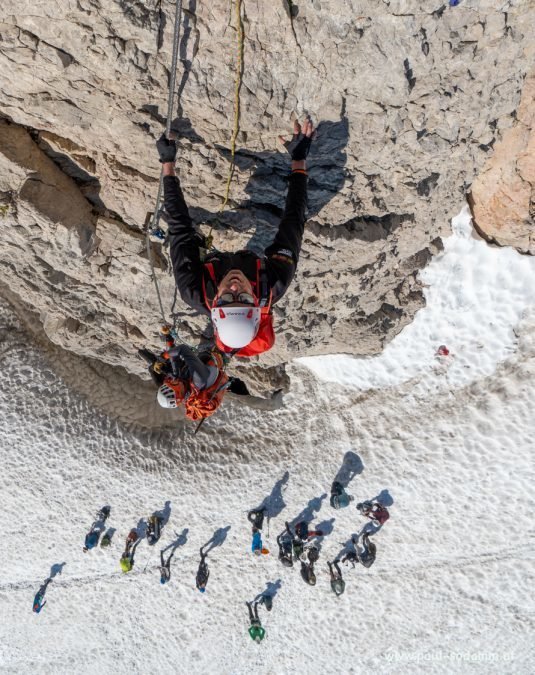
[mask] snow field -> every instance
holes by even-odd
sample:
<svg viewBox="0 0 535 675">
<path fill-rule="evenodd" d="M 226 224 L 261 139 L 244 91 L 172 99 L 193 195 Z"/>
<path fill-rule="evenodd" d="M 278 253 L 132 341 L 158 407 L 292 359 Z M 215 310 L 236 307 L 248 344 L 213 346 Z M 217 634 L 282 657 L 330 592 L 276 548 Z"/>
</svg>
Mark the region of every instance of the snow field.
<svg viewBox="0 0 535 675">
<path fill-rule="evenodd" d="M 291 367 L 292 389 L 285 408 L 269 414 L 228 405 L 196 437 L 187 429 L 142 431 L 110 419 L 68 388 L 24 335 L 8 308 L 0 306 L 2 385 L 0 391 L 0 443 L 3 461 L 0 490 L 4 521 L 3 545 L 0 549 L 0 673 L 229 673 L 291 674 L 298 670 L 314 673 L 530 673 L 534 671 L 532 589 L 534 582 L 533 474 L 535 315 L 526 301 L 513 324 L 500 323 L 500 345 L 487 348 L 466 377 L 457 365 L 478 341 L 467 333 L 484 319 L 466 319 L 461 347 L 442 338 L 456 356 L 447 370 L 426 371 L 424 357 L 415 366 L 404 351 L 395 361 L 409 368 L 379 389 L 318 380 L 301 362 Z M 337 599 L 330 590 L 326 561 L 340 553 L 344 543 L 366 523 L 353 506 L 386 490 L 392 496 L 391 518 L 374 538 L 378 558 L 371 569 L 343 567 L 347 592 Z M 298 567 L 288 570 L 277 562 L 275 538 L 286 520 L 293 521 L 311 502 L 318 507 L 312 524 L 333 530 L 323 541 L 314 589 L 303 582 Z M 174 554 L 171 583 L 161 587 L 156 567 L 160 546 L 138 545 L 135 570 L 123 576 L 118 563 L 128 530 L 170 500 L 172 516 L 161 537 L 162 548 L 188 527 L 187 543 Z M 251 530 L 245 511 L 259 505 L 288 470 L 289 476 L 283 496 L 285 506 L 264 530 L 264 541 L 272 554 L 258 559 L 250 552 Z M 328 503 L 329 488 L 348 450 L 358 454 L 364 468 L 347 487 L 356 502 L 337 512 Z M 267 636 L 260 646 L 249 640 L 246 602 L 280 579 L 271 614 L 259 608 Z M 117 528 L 111 549 L 82 553 L 83 540 L 97 510 L 106 503 L 113 507 L 108 525 Z M 229 527 L 226 541 L 209 555 L 210 579 L 204 596 L 194 588 L 200 547 L 218 528 Z M 32 597 L 55 563 L 67 563 L 47 589 L 47 604 L 39 616 L 31 612 Z M 427 355 L 436 342 L 423 330 L 409 344 L 418 355 Z M 511 295 L 498 293 L 494 315 L 503 318 Z M 462 251 L 456 262 L 477 261 L 470 248 Z M 524 258 L 513 253 L 511 260 L 525 274 Z M 448 265 L 448 249 L 441 262 Z M 394 340 L 393 347 L 412 326 Z"/>
</svg>

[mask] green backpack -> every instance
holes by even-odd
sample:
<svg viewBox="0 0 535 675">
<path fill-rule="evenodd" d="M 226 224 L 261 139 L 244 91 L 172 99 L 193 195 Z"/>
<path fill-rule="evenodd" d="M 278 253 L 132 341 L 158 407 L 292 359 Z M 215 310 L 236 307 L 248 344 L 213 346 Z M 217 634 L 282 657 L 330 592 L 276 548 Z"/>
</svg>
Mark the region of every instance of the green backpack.
<svg viewBox="0 0 535 675">
<path fill-rule="evenodd" d="M 265 629 L 261 626 L 256 625 L 252 625 L 251 627 L 250 625 L 249 632 L 250 636 L 254 641 L 258 642 L 262 641 L 265 635 Z"/>
</svg>

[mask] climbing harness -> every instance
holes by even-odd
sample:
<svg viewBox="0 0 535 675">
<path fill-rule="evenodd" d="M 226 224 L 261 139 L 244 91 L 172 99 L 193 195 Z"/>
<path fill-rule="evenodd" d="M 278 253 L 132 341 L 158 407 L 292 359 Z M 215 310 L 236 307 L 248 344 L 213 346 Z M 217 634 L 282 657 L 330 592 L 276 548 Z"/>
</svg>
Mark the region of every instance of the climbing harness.
<svg viewBox="0 0 535 675">
<path fill-rule="evenodd" d="M 176 83 L 176 73 L 177 69 L 182 9 L 182 0 L 176 0 L 173 46 L 169 85 L 168 101 L 166 127 L 166 137 L 170 136 Z M 163 182 L 163 167 L 160 175 L 157 195 L 155 209 L 150 222 L 146 223 L 146 248 L 152 276 L 158 300 L 162 320 L 162 324 L 166 324 L 165 312 L 163 306 L 159 285 L 156 274 L 151 252 L 151 242 L 150 238 L 151 232 L 157 230 L 162 208 Z"/>
</svg>

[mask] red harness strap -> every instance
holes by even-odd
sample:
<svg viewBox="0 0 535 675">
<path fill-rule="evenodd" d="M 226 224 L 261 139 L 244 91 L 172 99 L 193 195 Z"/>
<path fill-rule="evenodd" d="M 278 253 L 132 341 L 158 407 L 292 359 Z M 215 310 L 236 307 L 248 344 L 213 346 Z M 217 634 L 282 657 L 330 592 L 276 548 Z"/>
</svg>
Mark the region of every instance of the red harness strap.
<svg viewBox="0 0 535 675">
<path fill-rule="evenodd" d="M 260 354 L 269 350 L 275 344 L 275 336 L 273 326 L 273 319 L 271 311 L 271 304 L 272 294 L 268 284 L 263 260 L 258 258 L 256 262 L 257 271 L 256 280 L 252 284 L 254 295 L 258 298 L 261 311 L 260 325 L 257 334 L 251 343 L 235 352 L 220 341 L 216 333 L 216 344 L 219 350 L 226 353 L 234 352 L 237 357 L 248 357 Z M 212 304 L 217 292 L 217 282 L 213 263 L 205 263 L 204 267 L 210 278 L 209 284 L 207 284 L 203 273 L 203 292 L 205 305 L 210 312 Z"/>
</svg>

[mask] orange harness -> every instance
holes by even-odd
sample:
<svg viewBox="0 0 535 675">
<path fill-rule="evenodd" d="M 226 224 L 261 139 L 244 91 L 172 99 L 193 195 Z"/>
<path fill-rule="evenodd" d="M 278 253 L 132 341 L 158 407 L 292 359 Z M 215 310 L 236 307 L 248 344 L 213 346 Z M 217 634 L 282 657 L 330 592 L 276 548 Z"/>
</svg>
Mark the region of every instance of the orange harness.
<svg viewBox="0 0 535 675">
<path fill-rule="evenodd" d="M 217 347 L 221 352 L 233 354 L 240 357 L 250 357 L 268 351 L 275 344 L 275 338 L 271 308 L 272 294 L 268 284 L 264 261 L 258 257 L 256 264 L 256 281 L 252 282 L 253 292 L 258 299 L 261 310 L 261 317 L 260 324 L 257 334 L 251 343 L 236 351 L 223 344 L 216 333 L 215 338 Z M 210 278 L 209 284 L 205 280 L 205 275 L 203 275 L 203 292 L 205 305 L 210 312 L 217 293 L 217 283 L 213 263 L 205 263 L 204 267 Z"/>
</svg>

